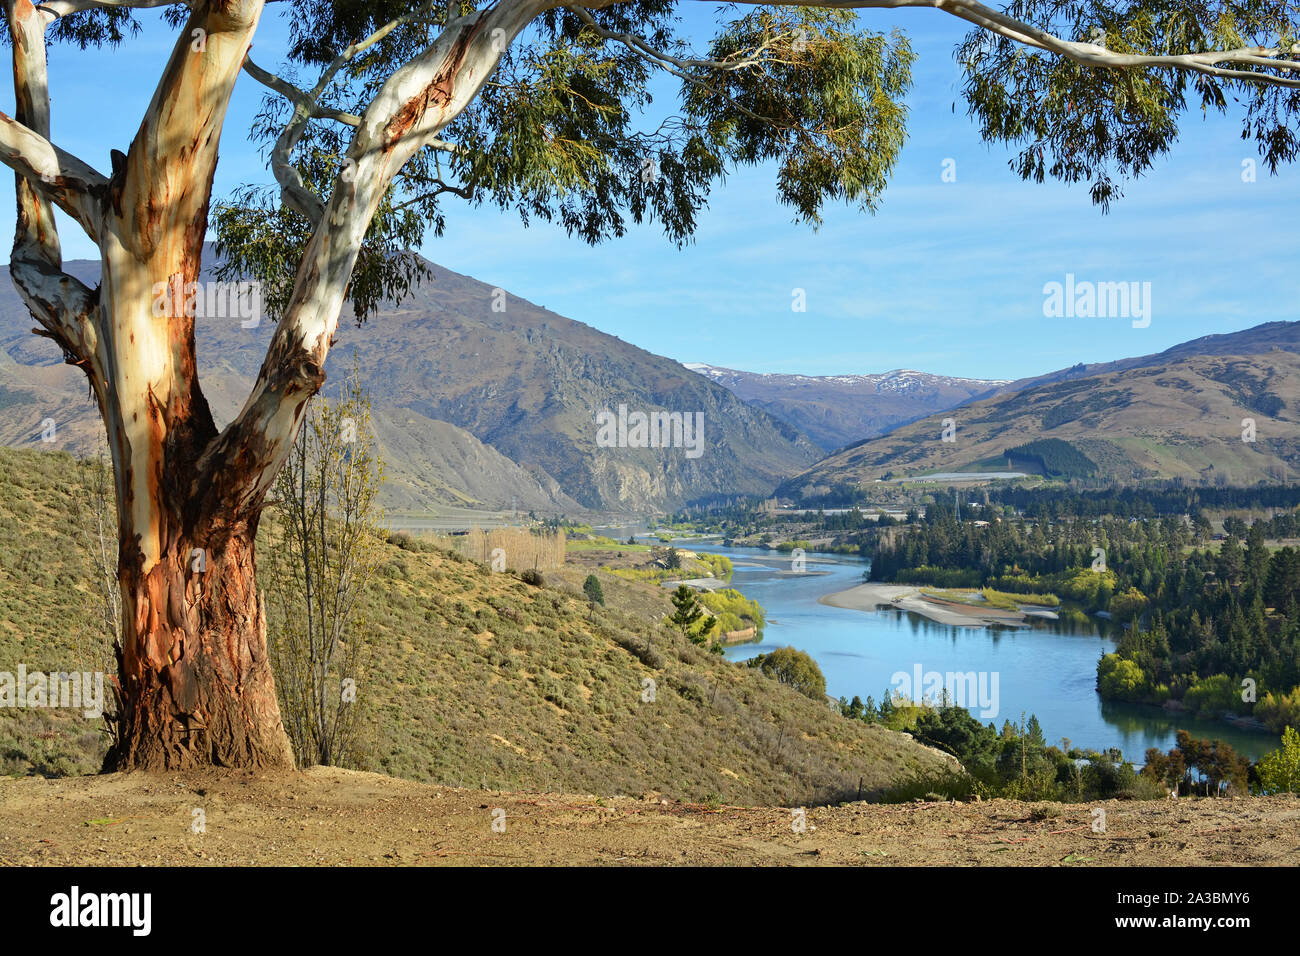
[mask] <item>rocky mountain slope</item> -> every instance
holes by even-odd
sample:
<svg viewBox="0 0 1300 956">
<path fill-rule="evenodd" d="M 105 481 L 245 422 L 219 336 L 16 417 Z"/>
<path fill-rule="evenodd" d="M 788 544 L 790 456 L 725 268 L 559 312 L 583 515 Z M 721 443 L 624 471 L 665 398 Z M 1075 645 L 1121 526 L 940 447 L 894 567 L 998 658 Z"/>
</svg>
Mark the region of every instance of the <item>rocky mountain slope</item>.
<svg viewBox="0 0 1300 956">
<path fill-rule="evenodd" d="M 449 423 L 428 418 L 415 411 L 376 403 L 372 416 L 385 464 L 386 479 L 382 493 L 383 504 L 393 510 L 418 512 L 447 506 L 475 509 L 576 513 L 584 509 L 561 491 L 553 480 L 544 482 L 468 432 Z M 104 448 L 103 426 L 81 373 L 63 364 L 21 365 L 6 351 L 0 351 L 0 445 L 70 452 L 80 457 L 94 456 Z M 210 370 L 203 383 L 218 422 L 230 421 L 252 384 L 252 378 L 226 366 Z M 43 422 L 54 420 L 53 441 L 43 441 Z M 45 359 L 36 349 L 28 350 L 24 339 L 20 353 L 27 358 Z"/>
<path fill-rule="evenodd" d="M 343 320 L 328 365 L 327 395 L 357 358 L 376 411 L 394 489 L 402 489 L 399 505 L 466 503 L 499 508 L 517 497 L 519 506 L 554 512 L 588 509 L 642 513 L 739 493 L 766 494 L 783 478 L 812 464 L 820 450 L 796 429 L 677 364 L 471 278 L 432 265 L 433 277 L 398 306 L 381 311 L 362 330 Z M 0 288 L 0 438 L 8 444 L 34 444 L 43 419 L 53 417 L 67 433 L 66 449 L 84 453 L 96 433 L 95 411 L 75 370 L 61 367 L 53 344 L 29 334 L 33 322 L 7 281 Z M 259 367 L 272 331 L 268 321 L 249 329 L 236 318 L 200 318 L 196 331 L 201 378 L 215 414 L 224 421 L 238 410 Z M 697 451 L 670 435 L 669 447 L 638 447 L 634 430 L 610 448 L 598 442 L 597 415 L 604 409 L 616 414 L 621 404 L 629 415 L 662 411 L 700 417 L 703 435 Z M 94 284 L 98 263 L 72 262 L 66 270 Z"/>
<path fill-rule="evenodd" d="M 544 480 L 552 479 L 582 506 L 595 509 L 645 511 L 718 496 L 767 493 L 782 478 L 814 462 L 819 450 L 795 429 L 664 358 L 461 275 L 434 266 L 435 278 L 400 307 L 377 318 L 373 327 L 347 335 L 342 353 L 355 348 L 363 369 L 382 369 L 383 381 L 372 384 L 388 403 L 463 427 Z M 632 413 L 674 412 L 703 422 L 699 449 L 684 447 L 635 447 L 632 435 L 622 448 L 598 444 L 598 415 L 605 410 L 617 415 L 621 405 Z"/>
</svg>

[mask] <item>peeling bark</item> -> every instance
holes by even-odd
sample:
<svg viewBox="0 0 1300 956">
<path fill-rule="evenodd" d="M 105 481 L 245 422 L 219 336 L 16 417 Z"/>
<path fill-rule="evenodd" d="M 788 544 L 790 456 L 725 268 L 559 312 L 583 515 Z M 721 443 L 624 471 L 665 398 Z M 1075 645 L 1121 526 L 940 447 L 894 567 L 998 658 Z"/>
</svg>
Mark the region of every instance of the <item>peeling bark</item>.
<svg viewBox="0 0 1300 956">
<path fill-rule="evenodd" d="M 107 756 L 104 768 L 168 770 L 204 765 L 263 768 L 291 768 L 293 759 L 282 724 L 266 647 L 265 611 L 255 589 L 254 527 L 245 522 L 233 527 L 209 518 L 203 527 L 186 531 L 176 524 L 165 557 L 142 574 L 140 555 L 125 555 L 120 579 L 124 597 L 124 632 L 119 664 L 123 704 L 114 745 Z"/>
<path fill-rule="evenodd" d="M 431 108 L 448 106 L 453 100 L 457 75 L 465 63 L 471 44 L 483 27 L 485 20 L 480 20 L 458 35 L 444 61 L 431 81 L 416 95 L 407 100 L 396 112 L 386 125 L 384 131 L 384 149 L 391 149 L 423 119 Z"/>
</svg>

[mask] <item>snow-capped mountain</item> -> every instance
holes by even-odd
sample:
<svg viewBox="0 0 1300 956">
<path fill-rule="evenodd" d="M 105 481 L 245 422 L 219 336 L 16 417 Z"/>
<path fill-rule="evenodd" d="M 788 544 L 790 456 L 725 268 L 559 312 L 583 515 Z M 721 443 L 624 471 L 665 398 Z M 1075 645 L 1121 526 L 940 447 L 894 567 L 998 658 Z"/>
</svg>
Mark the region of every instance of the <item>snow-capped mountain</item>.
<svg viewBox="0 0 1300 956">
<path fill-rule="evenodd" d="M 740 397 L 791 423 L 828 451 L 884 432 L 935 412 L 951 408 L 1007 385 L 1007 380 L 987 380 L 944 376 L 910 369 L 900 369 L 878 374 L 815 376 L 773 373 L 761 374 L 698 363 L 687 363 L 683 366 L 727 388 Z"/>
</svg>

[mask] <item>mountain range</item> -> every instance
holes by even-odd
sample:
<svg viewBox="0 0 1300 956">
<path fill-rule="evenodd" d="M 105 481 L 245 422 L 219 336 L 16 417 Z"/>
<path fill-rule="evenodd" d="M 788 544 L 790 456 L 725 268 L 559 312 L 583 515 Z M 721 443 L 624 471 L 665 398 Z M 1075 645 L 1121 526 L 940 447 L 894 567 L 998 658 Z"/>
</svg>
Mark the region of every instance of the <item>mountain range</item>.
<svg viewBox="0 0 1300 956">
<path fill-rule="evenodd" d="M 690 362 L 685 367 L 723 385 L 743 399 L 796 426 L 827 452 L 881 434 L 933 412 L 949 408 L 1008 385 L 1008 381 L 948 377 L 904 368 L 880 374 L 813 376 L 786 374 L 760 374 Z"/>
<path fill-rule="evenodd" d="M 1300 462 L 1300 323 L 1274 322 L 1236 333 L 1206 336 L 1152 355 L 1073 367 L 1017 381 L 956 378 L 903 369 L 880 374 L 825 376 L 760 374 L 658 356 L 489 285 L 430 263 L 431 276 L 398 305 L 379 310 L 362 329 L 342 322 L 327 368 L 329 396 L 355 363 L 368 390 L 386 472 L 385 504 L 410 512 L 514 508 L 542 513 L 658 513 L 692 503 L 776 493 L 807 501 L 860 496 L 872 483 L 939 472 L 1007 470 L 1124 481 L 1167 476 L 1214 483 L 1291 480 Z M 9 283 L 0 284 L 0 444 L 58 448 L 93 455 L 103 429 L 80 373 L 64 364 L 51 341 L 31 335 L 33 321 Z M 259 368 L 273 329 L 268 321 L 248 330 L 236 319 L 203 318 L 195 328 L 201 381 L 219 425 L 236 415 Z M 659 414 L 701 423 L 698 446 L 668 431 L 663 447 L 652 447 L 633 423 Z M 64 268 L 92 285 L 98 280 L 98 262 L 73 261 Z M 56 441 L 41 442 L 42 421 L 57 422 Z M 616 433 L 600 429 L 606 416 L 623 422 Z"/>
<path fill-rule="evenodd" d="M 802 500 L 860 497 L 873 483 L 934 473 L 1014 471 L 1118 481 L 1165 477 L 1220 484 L 1294 480 L 1300 461 L 1300 322 L 1273 322 L 1235 333 L 1207 336 L 1155 354 L 1102 364 L 1082 365 L 1001 386 L 994 393 L 843 448 L 782 485 L 778 492 Z"/>
</svg>

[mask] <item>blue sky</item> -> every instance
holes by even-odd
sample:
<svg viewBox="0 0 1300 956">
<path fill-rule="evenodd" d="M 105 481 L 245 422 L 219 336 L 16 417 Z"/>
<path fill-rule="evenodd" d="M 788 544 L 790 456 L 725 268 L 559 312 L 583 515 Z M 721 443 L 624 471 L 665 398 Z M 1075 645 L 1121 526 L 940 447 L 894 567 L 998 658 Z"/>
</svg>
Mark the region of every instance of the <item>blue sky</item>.
<svg viewBox="0 0 1300 956">
<path fill-rule="evenodd" d="M 960 74 L 951 56 L 965 24 L 935 10 L 863 13 L 872 30 L 903 26 L 919 54 L 910 101 L 909 139 L 877 216 L 831 207 L 820 230 L 793 223 L 790 211 L 776 202 L 772 169 L 737 170 L 714 194 L 693 243 L 678 251 L 653 224 L 594 249 L 545 223 L 525 229 L 514 215 L 450 204 L 445 237 L 428 239 L 422 250 L 430 259 L 665 356 L 763 372 L 862 373 L 904 368 L 983 378 L 1017 378 L 1073 364 L 1151 353 L 1201 335 L 1243 329 L 1265 321 L 1300 318 L 1299 170 L 1242 182 L 1242 160 L 1256 155 L 1233 118 L 1187 116 L 1179 148 L 1102 216 L 1082 187 L 1023 183 L 1007 168 L 1008 150 L 983 144 L 959 97 Z M 51 51 L 54 139 L 101 170 L 107 170 L 109 148 L 126 149 L 172 44 L 162 27 L 153 26 L 114 52 Z M 1082 280 L 1151 282 L 1152 321 L 1145 329 L 1119 318 L 1044 318 L 1043 285 L 1070 273 Z M 269 182 L 262 158 L 244 136 L 263 91 L 245 76 L 232 104 L 216 187 L 219 196 L 244 181 Z M 252 54 L 265 67 L 277 66 L 285 34 L 273 13 L 267 15 Z M 94 258 L 94 247 L 65 219 L 62 232 L 66 258 Z M 715 15 L 712 5 L 686 4 L 690 33 L 707 37 Z M 12 235 L 12 179 L 0 175 L 0 231 Z M 807 312 L 791 311 L 794 288 L 806 290 Z M 941 181 L 944 159 L 956 160 L 956 182 Z M 673 87 L 665 83 L 657 104 L 667 103 Z M 12 89 L 6 84 L 4 110 L 12 110 Z M 376 332 L 342 327 L 344 336 Z"/>
</svg>

